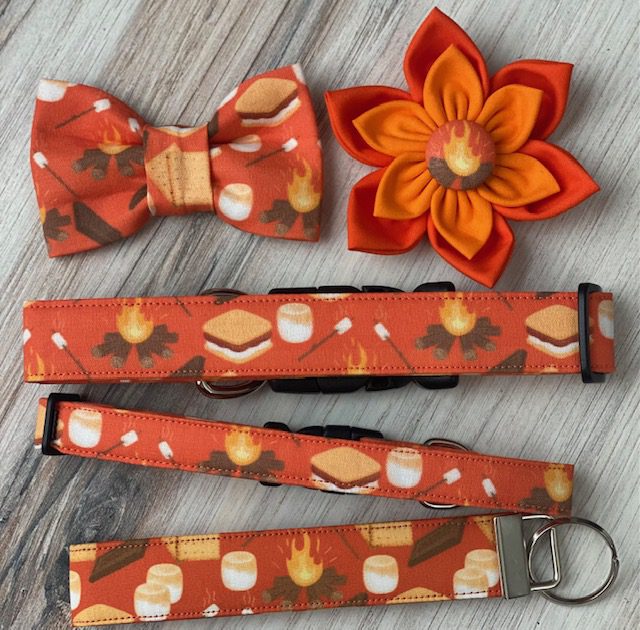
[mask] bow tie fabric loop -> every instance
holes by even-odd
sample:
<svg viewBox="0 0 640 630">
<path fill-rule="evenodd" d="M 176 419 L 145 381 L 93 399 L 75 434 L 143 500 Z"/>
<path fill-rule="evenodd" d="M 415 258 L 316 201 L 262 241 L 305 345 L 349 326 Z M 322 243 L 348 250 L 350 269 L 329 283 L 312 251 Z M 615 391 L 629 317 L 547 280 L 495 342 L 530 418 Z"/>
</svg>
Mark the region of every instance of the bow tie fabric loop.
<svg viewBox="0 0 640 630">
<path fill-rule="evenodd" d="M 207 124 L 195 128 L 179 127 L 145 127 L 143 134 L 144 142 L 144 165 L 147 181 L 147 203 L 151 214 L 159 216 L 180 215 L 198 211 L 213 211 L 212 172 L 209 155 L 209 142 Z"/>
<path fill-rule="evenodd" d="M 163 216 L 213 211 L 220 219 L 246 232 L 278 238 L 314 241 L 318 239 L 322 182 L 322 156 L 311 98 L 298 65 L 274 70 L 241 83 L 221 104 L 208 124 L 194 127 L 150 126 L 129 106 L 97 88 L 58 81 L 43 80 L 39 85 L 32 132 L 31 163 L 38 204 L 50 257 L 93 249 L 136 233 L 153 215 Z"/>
</svg>

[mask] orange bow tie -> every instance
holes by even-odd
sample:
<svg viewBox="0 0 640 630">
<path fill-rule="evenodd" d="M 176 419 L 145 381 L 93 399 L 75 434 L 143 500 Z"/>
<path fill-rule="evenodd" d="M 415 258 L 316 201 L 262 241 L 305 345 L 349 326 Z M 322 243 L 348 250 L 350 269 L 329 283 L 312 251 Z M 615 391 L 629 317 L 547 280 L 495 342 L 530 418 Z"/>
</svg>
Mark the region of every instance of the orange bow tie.
<svg viewBox="0 0 640 630">
<path fill-rule="evenodd" d="M 213 210 L 222 220 L 242 230 L 265 236 L 302 240 L 318 240 L 322 182 L 322 159 L 312 102 L 298 65 L 278 69 L 245 81 L 223 101 L 209 124 L 193 128 L 148 126 L 137 113 L 111 95 L 93 87 L 43 79 L 39 86 L 32 133 L 32 172 L 50 257 L 96 248 L 133 234 L 153 215 L 177 215 Z"/>
</svg>

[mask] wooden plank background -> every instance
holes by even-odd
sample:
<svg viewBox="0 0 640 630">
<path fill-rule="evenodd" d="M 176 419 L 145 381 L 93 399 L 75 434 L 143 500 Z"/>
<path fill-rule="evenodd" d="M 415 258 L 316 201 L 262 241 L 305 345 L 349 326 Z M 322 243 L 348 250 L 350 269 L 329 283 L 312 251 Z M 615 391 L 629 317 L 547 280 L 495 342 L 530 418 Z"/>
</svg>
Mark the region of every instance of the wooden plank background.
<svg viewBox="0 0 640 630">
<path fill-rule="evenodd" d="M 378 498 L 328 495 L 297 489 L 269 489 L 251 482 L 144 469 L 71 458 L 41 458 L 30 445 L 37 398 L 53 389 L 21 383 L 21 303 L 26 299 L 197 293 L 210 286 L 231 286 L 255 293 L 277 286 L 378 283 L 410 289 L 425 281 L 453 280 L 460 290 L 478 288 L 422 245 L 404 256 L 382 258 L 346 251 L 345 206 L 350 186 L 368 170 L 347 157 L 332 138 L 323 101 L 323 90 L 370 83 L 404 86 L 400 65 L 407 42 L 432 5 L 421 1 L 237 0 L 198 2 L 0 0 L 0 252 L 2 373 L 0 385 L 0 629 L 67 628 L 66 544 L 100 539 L 417 518 L 433 515 L 418 505 Z M 516 225 L 517 249 L 498 289 L 569 290 L 588 280 L 616 292 L 618 373 L 604 385 L 584 386 L 577 377 L 464 378 L 456 390 L 431 392 L 414 387 L 388 393 L 317 396 L 278 395 L 265 390 L 239 401 L 213 402 L 186 385 L 161 385 L 66 387 L 96 401 L 261 424 L 269 420 L 288 421 L 295 427 L 318 423 L 346 423 L 381 429 L 389 436 L 420 441 L 436 435 L 459 440 L 483 452 L 577 463 L 576 513 L 598 521 L 611 532 L 623 557 L 620 577 L 613 592 L 592 607 L 567 609 L 535 595 L 518 601 L 468 601 L 174 623 L 172 627 L 277 628 L 613 628 L 638 627 L 638 265 L 638 3 L 620 0 L 441 1 L 440 7 L 465 27 L 486 55 L 491 70 L 523 56 L 576 62 L 569 110 L 552 140 L 573 152 L 602 185 L 602 191 L 580 207 L 551 222 Z M 326 156 L 324 221 L 320 245 L 279 242 L 243 234 L 207 216 L 157 220 L 135 237 L 93 253 L 54 260 L 47 259 L 29 172 L 29 134 L 36 82 L 42 76 L 92 84 L 113 92 L 153 123 L 193 125 L 205 122 L 235 83 L 259 71 L 301 61 L 315 100 Z M 606 556 L 593 538 L 576 534 L 564 539 L 571 547 L 569 571 L 577 587 L 585 588 L 605 571 Z"/>
</svg>

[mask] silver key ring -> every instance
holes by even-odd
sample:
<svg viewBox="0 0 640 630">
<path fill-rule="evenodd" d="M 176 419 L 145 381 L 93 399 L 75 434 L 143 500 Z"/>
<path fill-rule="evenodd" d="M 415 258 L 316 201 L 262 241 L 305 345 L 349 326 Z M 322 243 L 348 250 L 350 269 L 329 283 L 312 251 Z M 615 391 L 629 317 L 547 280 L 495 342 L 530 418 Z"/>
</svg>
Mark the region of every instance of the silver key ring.
<svg viewBox="0 0 640 630">
<path fill-rule="evenodd" d="M 243 381 L 235 380 L 213 381 L 198 380 L 195 384 L 199 391 L 203 394 L 211 398 L 220 399 L 228 399 L 240 397 L 253 392 L 260 388 L 266 382 L 261 380 L 247 380 Z M 222 299 L 226 298 L 230 299 L 247 294 L 235 289 L 221 288 L 216 288 L 204 291 L 200 295 L 213 295 Z"/>
<path fill-rule="evenodd" d="M 565 597 L 554 594 L 551 589 L 547 590 L 540 590 L 541 594 L 551 600 L 564 605 L 579 605 L 589 603 L 596 599 L 609 589 L 616 579 L 619 571 L 619 559 L 615 545 L 611 537 L 606 530 L 594 522 L 577 517 L 569 517 L 555 519 L 541 526 L 532 536 L 528 546 L 528 565 L 531 578 L 537 582 L 533 569 L 533 555 L 536 543 L 547 533 L 553 531 L 559 526 L 575 524 L 587 527 L 598 533 L 605 541 L 611 552 L 611 564 L 608 576 L 600 587 L 584 596 L 575 598 Z"/>
</svg>

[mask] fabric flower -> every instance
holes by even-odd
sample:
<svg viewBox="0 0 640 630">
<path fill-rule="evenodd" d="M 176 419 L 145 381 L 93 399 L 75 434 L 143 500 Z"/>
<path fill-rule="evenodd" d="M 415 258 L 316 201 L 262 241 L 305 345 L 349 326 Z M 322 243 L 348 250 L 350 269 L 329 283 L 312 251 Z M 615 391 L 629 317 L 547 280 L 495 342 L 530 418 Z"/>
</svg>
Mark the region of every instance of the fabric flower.
<svg viewBox="0 0 640 630">
<path fill-rule="evenodd" d="M 406 52 L 404 66 L 409 92 L 385 86 L 351 88 L 325 93 L 332 128 L 344 149 L 360 162 L 381 168 L 360 180 L 352 189 L 348 210 L 349 249 L 381 254 L 400 254 L 413 248 L 426 234 L 435 250 L 458 270 L 486 286 L 493 286 L 500 276 L 513 250 L 514 238 L 506 219 L 528 221 L 547 219 L 568 210 L 600 189 L 575 159 L 559 147 L 544 141 L 555 129 L 564 113 L 572 68 L 571 64 L 536 60 L 520 61 L 507 65 L 490 78 L 483 57 L 466 33 L 438 9 L 433 10 L 418 30 Z"/>
</svg>

